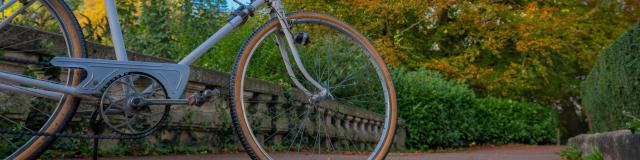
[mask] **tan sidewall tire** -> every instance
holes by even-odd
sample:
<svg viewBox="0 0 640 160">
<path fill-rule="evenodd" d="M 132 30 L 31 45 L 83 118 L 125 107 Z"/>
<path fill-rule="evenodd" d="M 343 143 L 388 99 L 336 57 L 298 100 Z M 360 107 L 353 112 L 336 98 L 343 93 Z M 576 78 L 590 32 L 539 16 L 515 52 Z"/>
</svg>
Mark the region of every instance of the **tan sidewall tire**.
<svg viewBox="0 0 640 160">
<path fill-rule="evenodd" d="M 231 84 L 230 88 L 232 117 L 236 126 L 236 131 L 242 142 L 243 146 L 252 159 L 268 159 L 266 153 L 262 152 L 257 141 L 253 137 L 243 112 L 242 103 L 242 97 L 240 97 L 242 91 L 241 84 L 243 74 L 251 53 L 261 40 L 263 36 L 267 36 L 268 31 L 276 27 L 280 27 L 278 21 L 272 19 L 255 31 L 251 37 L 245 44 L 241 50 L 236 60 L 231 76 Z M 391 105 L 389 128 L 386 133 L 387 136 L 384 140 L 383 145 L 379 153 L 381 153 L 371 158 L 378 159 L 384 159 L 387 153 L 392 146 L 396 128 L 397 112 L 397 105 L 395 91 L 391 75 L 382 58 L 375 48 L 367 38 L 348 24 L 334 17 L 316 13 L 311 13 L 302 12 L 298 13 L 287 14 L 287 18 L 292 19 L 316 19 L 333 23 L 347 30 L 357 37 L 372 53 L 376 62 L 381 65 L 380 67 L 386 81 L 387 88 L 389 92 L 389 96 Z"/>
<path fill-rule="evenodd" d="M 69 49 L 71 57 L 81 58 L 86 57 L 86 50 L 82 32 L 73 14 L 67 6 L 62 0 L 44 0 L 40 2 L 46 5 L 56 12 L 61 24 L 65 29 L 67 38 L 70 44 Z M 79 104 L 79 99 L 71 96 L 64 96 L 64 98 L 60 101 L 56 110 L 52 115 L 53 118 L 40 130 L 49 133 L 57 133 L 61 131 L 65 128 L 67 123 L 73 115 Z M 40 136 L 41 137 L 34 137 L 6 159 L 15 159 L 19 160 L 26 159 L 37 159 L 48 147 L 52 145 L 56 138 Z M 80 70 L 72 70 L 70 74 L 69 81 L 70 85 L 74 86 L 79 84 L 81 75 Z"/>
</svg>

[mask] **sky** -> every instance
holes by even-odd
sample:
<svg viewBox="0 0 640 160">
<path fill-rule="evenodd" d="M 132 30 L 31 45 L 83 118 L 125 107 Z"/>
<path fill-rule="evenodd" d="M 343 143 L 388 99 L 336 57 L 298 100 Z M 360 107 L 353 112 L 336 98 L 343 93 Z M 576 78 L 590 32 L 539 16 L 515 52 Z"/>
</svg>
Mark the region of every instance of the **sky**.
<svg viewBox="0 0 640 160">
<path fill-rule="evenodd" d="M 233 0 L 226 0 L 227 5 L 230 10 L 236 9 L 239 5 L 234 2 Z M 238 0 L 241 2 L 245 3 L 249 3 L 251 1 L 249 0 Z"/>
</svg>

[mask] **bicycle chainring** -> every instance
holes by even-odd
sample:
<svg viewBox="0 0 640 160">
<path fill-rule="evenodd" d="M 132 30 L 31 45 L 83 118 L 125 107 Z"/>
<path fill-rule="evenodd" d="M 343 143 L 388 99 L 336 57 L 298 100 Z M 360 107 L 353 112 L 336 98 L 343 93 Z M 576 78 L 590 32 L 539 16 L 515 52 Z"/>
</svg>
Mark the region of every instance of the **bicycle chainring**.
<svg viewBox="0 0 640 160">
<path fill-rule="evenodd" d="M 149 75 L 140 73 L 128 73 L 124 75 L 116 77 L 108 83 L 103 90 L 98 109 L 103 122 L 115 132 L 125 135 L 135 135 L 148 134 L 156 129 L 167 117 L 170 110 L 170 105 L 147 105 L 143 102 L 147 99 L 168 99 L 167 92 L 160 82 Z"/>
</svg>

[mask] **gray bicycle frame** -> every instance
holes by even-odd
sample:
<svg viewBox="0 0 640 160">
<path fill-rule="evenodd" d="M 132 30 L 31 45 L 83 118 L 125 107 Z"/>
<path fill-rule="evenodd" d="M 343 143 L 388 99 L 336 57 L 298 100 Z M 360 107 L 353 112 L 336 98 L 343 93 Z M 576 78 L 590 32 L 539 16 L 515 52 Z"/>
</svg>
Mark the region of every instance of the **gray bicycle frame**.
<svg viewBox="0 0 640 160">
<path fill-rule="evenodd" d="M 282 4 L 280 0 L 255 0 L 250 4 L 253 8 L 257 8 L 261 6 L 265 3 L 270 3 L 270 7 L 272 11 L 271 18 L 278 18 L 281 28 L 282 33 L 276 34 L 277 42 L 280 47 L 281 52 L 287 71 L 295 85 L 300 89 L 304 91 L 308 96 L 312 94 L 299 81 L 295 75 L 290 63 L 287 50 L 291 51 L 297 67 L 305 79 L 310 82 L 313 86 L 322 91 L 326 89 L 315 80 L 310 75 L 303 65 L 293 40 L 293 37 L 289 30 L 289 25 L 287 21 Z M 37 96 L 56 100 L 61 98 L 66 94 L 84 98 L 93 98 L 80 92 L 77 88 L 45 81 L 30 78 L 3 72 L 0 72 L 0 80 L 7 81 L 16 84 L 4 84 L 0 83 L 0 89 L 4 91 L 9 91 Z M 246 19 L 240 16 L 236 16 L 196 48 L 177 64 L 190 65 L 204 54 L 218 42 L 235 28 L 243 24 Z M 115 0 L 106 0 L 104 1 L 107 12 L 107 16 L 117 61 L 128 61 L 127 55 L 122 34 L 122 30 L 118 18 L 117 10 L 115 4 Z M 0 12 L 14 4 L 17 0 L 11 0 L 0 7 Z M 17 13 L 16 12 L 1 24 L 0 27 L 7 24 Z M 37 87 L 41 89 L 23 87 L 18 85 L 28 85 Z M 288 50 L 285 45 L 289 46 Z"/>
</svg>

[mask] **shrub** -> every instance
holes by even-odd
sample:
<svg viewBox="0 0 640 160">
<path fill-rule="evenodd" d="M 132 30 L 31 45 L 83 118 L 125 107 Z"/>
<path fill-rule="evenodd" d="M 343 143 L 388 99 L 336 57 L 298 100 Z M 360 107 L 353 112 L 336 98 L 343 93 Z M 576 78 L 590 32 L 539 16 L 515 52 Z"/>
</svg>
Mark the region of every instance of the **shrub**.
<svg viewBox="0 0 640 160">
<path fill-rule="evenodd" d="M 407 145 L 412 148 L 423 149 L 438 147 L 461 147 L 472 137 L 474 124 L 472 107 L 476 95 L 466 85 L 445 80 L 441 74 L 435 72 L 422 69 L 415 71 L 407 72 L 403 69 L 395 70 L 393 76 L 395 80 L 398 98 L 399 113 L 401 118 L 405 120 L 405 126 L 407 129 Z"/>
<path fill-rule="evenodd" d="M 403 69 L 394 70 L 394 77 L 397 91 L 400 116 L 404 120 L 407 131 L 407 147 L 415 149 L 448 148 L 455 147 L 465 147 L 476 142 L 495 144 L 518 143 L 536 144 L 545 143 L 554 143 L 556 139 L 556 116 L 554 110 L 550 107 L 496 98 L 488 98 L 476 99 L 474 92 L 463 83 L 447 80 L 439 73 L 422 69 L 407 72 Z"/>
<path fill-rule="evenodd" d="M 584 160 L 604 160 L 602 153 L 598 150 L 600 149 L 594 147 L 591 152 L 583 157 Z"/>
<path fill-rule="evenodd" d="M 595 132 L 599 132 L 624 129 L 626 124 L 630 119 L 622 114 L 622 111 L 627 111 L 634 115 L 640 115 L 640 32 L 640 27 L 637 23 L 636 25 L 601 54 L 587 79 L 582 84 L 582 88 L 581 92 L 586 113 L 592 124 L 591 129 Z"/>
<path fill-rule="evenodd" d="M 571 146 L 566 147 L 561 150 L 560 155 L 561 159 L 564 160 L 580 160 L 582 159 L 581 155 L 581 151 L 575 146 L 571 145 Z"/>
<path fill-rule="evenodd" d="M 511 100 L 490 97 L 477 100 L 475 106 L 479 130 L 476 140 L 480 142 L 492 144 L 521 143 L 531 144 L 552 143 L 556 143 L 556 115 L 554 109 L 550 107 L 541 105 L 521 102 Z"/>
<path fill-rule="evenodd" d="M 604 159 L 602 154 L 599 150 L 598 148 L 594 147 L 591 152 L 583 156 L 581 151 L 575 146 L 572 145 L 565 148 L 560 152 L 561 159 L 564 160 L 602 160 Z"/>
</svg>

